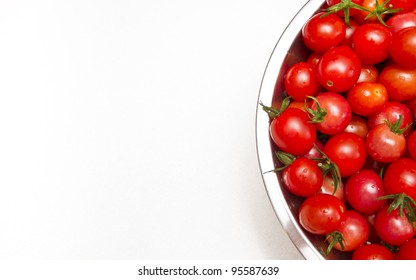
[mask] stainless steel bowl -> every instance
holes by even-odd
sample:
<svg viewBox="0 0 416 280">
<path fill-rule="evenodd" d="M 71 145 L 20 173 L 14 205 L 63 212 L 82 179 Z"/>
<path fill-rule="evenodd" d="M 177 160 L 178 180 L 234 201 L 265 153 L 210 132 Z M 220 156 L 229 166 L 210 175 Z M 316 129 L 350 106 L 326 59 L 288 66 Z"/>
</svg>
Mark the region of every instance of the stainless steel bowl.
<svg viewBox="0 0 416 280">
<path fill-rule="evenodd" d="M 326 256 L 322 254 L 326 249 L 327 245 L 324 239 L 325 237 L 312 235 L 302 229 L 298 220 L 298 209 L 303 199 L 295 196 L 286 191 L 284 187 L 281 183 L 281 178 L 274 172 L 267 172 L 275 169 L 277 162 L 275 156 L 276 147 L 270 137 L 269 130 L 270 120 L 267 114 L 258 105 L 256 117 L 256 135 L 258 159 L 265 187 L 271 203 L 278 218 L 283 227 L 294 244 L 305 259 L 317 260 L 330 259 L 346 259 L 350 258 L 350 254 L 341 252 L 334 250 L 330 255 Z M 319 0 L 310 0 L 305 4 L 288 25 L 278 41 L 273 51 L 266 67 L 260 89 L 258 100 L 267 105 L 271 105 L 279 99 L 283 90 L 283 78 L 284 74 L 289 67 L 295 63 L 306 59 L 309 54 L 309 52 L 302 42 L 301 34 L 301 30 L 306 21 L 315 13 L 322 8 L 325 1 Z"/>
</svg>

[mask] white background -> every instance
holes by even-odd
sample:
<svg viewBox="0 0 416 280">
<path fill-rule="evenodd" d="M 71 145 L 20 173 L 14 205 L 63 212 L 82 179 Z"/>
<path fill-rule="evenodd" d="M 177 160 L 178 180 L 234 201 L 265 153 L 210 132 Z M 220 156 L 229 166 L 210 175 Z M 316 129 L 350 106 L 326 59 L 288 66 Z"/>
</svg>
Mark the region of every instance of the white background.
<svg viewBox="0 0 416 280">
<path fill-rule="evenodd" d="M 266 63 L 281 33 L 306 0 L 234 1 L 136 0 L 10 1 L 0 0 L 0 259 L 303 259 L 282 228 L 273 211 L 262 182 L 257 162 L 254 127 L 257 96 Z"/>
</svg>

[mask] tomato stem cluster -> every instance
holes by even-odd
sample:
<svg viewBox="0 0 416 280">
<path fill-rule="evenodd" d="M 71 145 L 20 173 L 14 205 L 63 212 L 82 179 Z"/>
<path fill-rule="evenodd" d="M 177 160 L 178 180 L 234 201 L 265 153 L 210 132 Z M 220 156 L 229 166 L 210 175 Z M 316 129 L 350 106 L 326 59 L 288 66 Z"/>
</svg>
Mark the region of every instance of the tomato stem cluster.
<svg viewBox="0 0 416 280">
<path fill-rule="evenodd" d="M 351 0 L 341 0 L 339 3 L 329 7 L 325 11 L 325 15 L 324 13 L 322 17 L 342 11 L 344 12 L 344 16 L 345 22 L 350 27 L 350 9 L 354 9 L 363 11 L 368 12 L 368 14 L 365 19 L 368 19 L 375 16 L 382 25 L 387 26 L 387 25 L 383 19 L 383 15 L 397 13 L 403 9 L 397 8 L 399 9 L 394 9 L 388 4 L 389 0 L 386 1 L 380 4 L 379 1 L 376 1 L 376 6 L 374 10 L 371 10 L 355 3 Z"/>
<path fill-rule="evenodd" d="M 409 222 L 416 230 L 416 224 L 415 226 L 416 218 L 415 210 L 416 206 L 416 201 L 415 201 L 409 196 L 404 193 L 400 193 L 402 194 L 393 194 L 380 197 L 379 199 L 389 199 L 393 200 L 390 205 L 388 209 L 388 213 L 390 213 L 394 210 L 399 209 L 399 213 L 400 217 L 405 215 Z"/>
</svg>

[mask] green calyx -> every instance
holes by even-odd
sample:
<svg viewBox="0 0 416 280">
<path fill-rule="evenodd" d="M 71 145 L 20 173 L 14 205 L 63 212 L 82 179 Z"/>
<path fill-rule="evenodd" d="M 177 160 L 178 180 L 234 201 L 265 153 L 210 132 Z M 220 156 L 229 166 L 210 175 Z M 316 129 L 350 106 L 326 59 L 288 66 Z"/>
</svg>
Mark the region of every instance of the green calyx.
<svg viewBox="0 0 416 280">
<path fill-rule="evenodd" d="M 287 98 L 283 99 L 281 106 L 279 109 L 272 107 L 271 107 L 264 105 L 260 100 L 259 104 L 266 113 L 268 113 L 269 117 L 273 119 L 274 118 L 278 117 L 283 111 L 287 109 L 290 104 L 290 97 L 285 97 Z"/>
<path fill-rule="evenodd" d="M 378 199 L 382 200 L 383 199 L 392 200 L 392 201 L 387 210 L 388 213 L 390 213 L 394 210 L 398 209 L 399 213 L 399 216 L 405 216 L 408 220 L 413 226 L 416 230 L 416 224 L 415 226 L 416 219 L 415 210 L 416 206 L 416 202 L 409 196 L 404 193 L 399 193 L 401 194 L 393 194 L 380 197 Z"/>
<path fill-rule="evenodd" d="M 313 100 L 315 102 L 316 106 L 316 110 L 313 110 L 307 106 L 307 102 L 305 99 L 305 103 L 304 106 L 311 120 L 311 123 L 321 123 L 324 119 L 327 114 L 327 113 L 326 109 L 322 108 L 320 105 L 320 104 L 316 98 L 312 96 L 308 96 L 308 98 Z"/>
</svg>

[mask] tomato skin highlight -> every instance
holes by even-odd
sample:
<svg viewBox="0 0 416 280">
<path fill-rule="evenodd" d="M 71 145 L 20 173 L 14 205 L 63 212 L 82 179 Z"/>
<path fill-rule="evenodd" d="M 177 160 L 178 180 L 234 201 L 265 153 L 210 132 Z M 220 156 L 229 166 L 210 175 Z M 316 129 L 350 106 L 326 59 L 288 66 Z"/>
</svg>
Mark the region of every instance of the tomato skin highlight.
<svg viewBox="0 0 416 280">
<path fill-rule="evenodd" d="M 349 47 L 345 45 L 332 48 L 323 54 L 317 66 L 317 77 L 319 82 L 326 90 L 339 93 L 344 92 L 351 88 L 357 81 L 361 73 L 361 61 L 355 52 Z"/>
<path fill-rule="evenodd" d="M 328 194 L 319 193 L 314 195 L 307 197 L 301 205 L 299 209 L 299 221 L 302 226 L 305 230 L 314 234 L 320 235 L 324 235 L 329 233 L 337 229 L 341 223 L 341 221 L 346 210 L 344 203 L 336 197 Z"/>
<path fill-rule="evenodd" d="M 366 161 L 367 154 L 364 140 L 355 134 L 346 132 L 342 132 L 331 137 L 325 144 L 323 152 L 327 155 L 329 159 L 337 165 L 339 170 L 342 177 L 347 177 L 352 175 L 359 171 L 364 165 Z"/>
<path fill-rule="evenodd" d="M 296 156 L 305 154 L 312 148 L 316 138 L 316 129 L 305 112 L 297 108 L 288 108 L 282 112 L 279 116 L 273 119 L 270 126 L 270 135 L 277 147 L 283 151 Z"/>
</svg>

